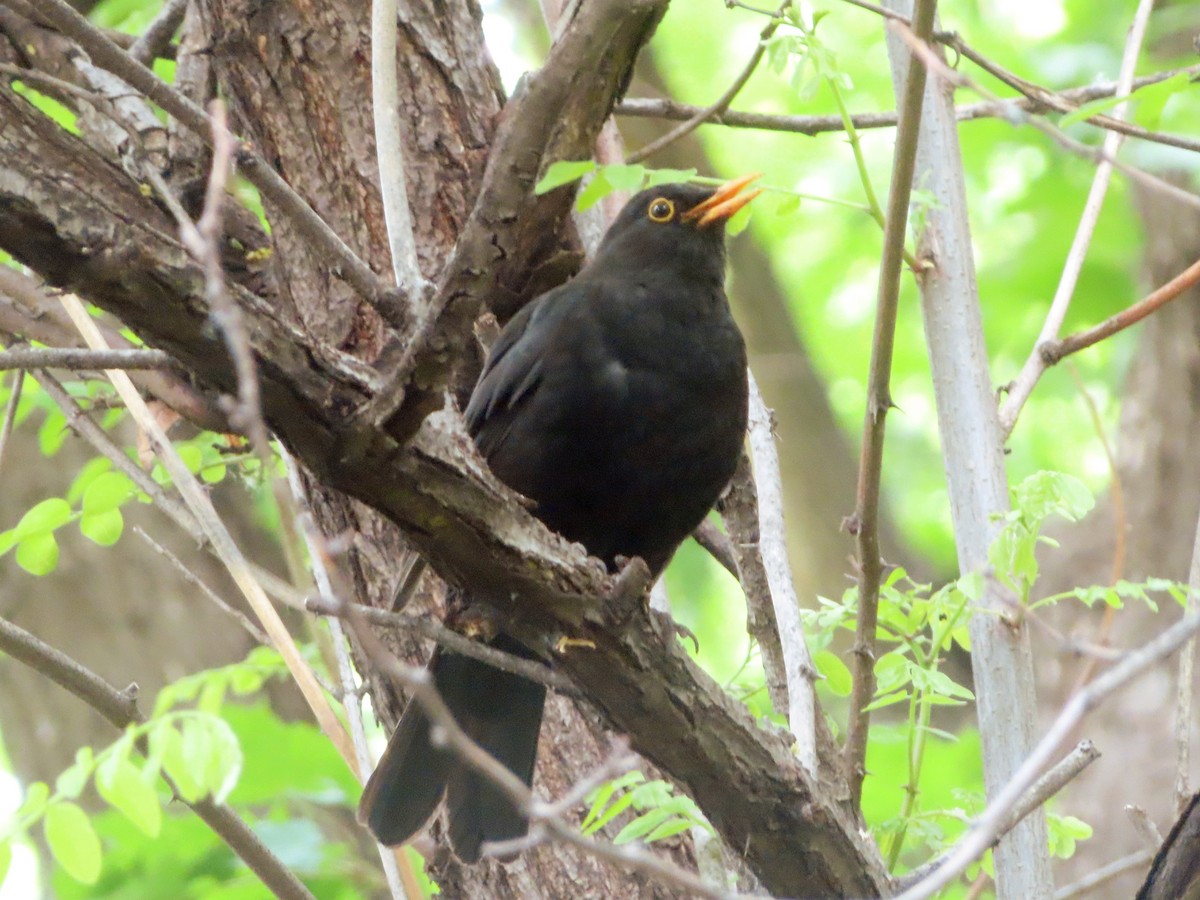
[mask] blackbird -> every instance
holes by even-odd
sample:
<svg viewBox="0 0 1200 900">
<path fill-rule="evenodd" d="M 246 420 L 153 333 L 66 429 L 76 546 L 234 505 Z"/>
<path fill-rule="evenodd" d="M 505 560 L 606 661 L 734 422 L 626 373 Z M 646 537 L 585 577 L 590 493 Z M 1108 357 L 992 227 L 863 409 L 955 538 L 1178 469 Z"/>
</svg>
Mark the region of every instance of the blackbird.
<svg viewBox="0 0 1200 900">
<path fill-rule="evenodd" d="M 747 419 L 747 374 L 744 341 L 731 316 L 724 290 L 725 221 L 761 191 L 746 189 L 752 175 L 712 189 L 683 183 L 656 186 L 634 196 L 614 221 L 589 264 L 574 279 L 529 303 L 506 325 L 493 346 L 465 413 L 469 430 L 497 477 L 534 502 L 534 515 L 614 568 L 619 558 L 641 557 L 655 575 L 707 514 L 731 478 L 742 447 Z M 384 845 L 405 844 L 426 825 L 446 791 L 451 846 L 463 862 L 477 861 L 483 842 L 513 839 L 527 833 L 527 819 L 502 793 L 430 739 L 430 723 L 411 701 L 362 797 L 358 816 Z M 466 733 L 531 785 L 545 693 L 544 686 L 439 648 L 429 663 L 436 687 Z M 529 651 L 501 633 L 492 644 L 533 659 Z"/>
</svg>

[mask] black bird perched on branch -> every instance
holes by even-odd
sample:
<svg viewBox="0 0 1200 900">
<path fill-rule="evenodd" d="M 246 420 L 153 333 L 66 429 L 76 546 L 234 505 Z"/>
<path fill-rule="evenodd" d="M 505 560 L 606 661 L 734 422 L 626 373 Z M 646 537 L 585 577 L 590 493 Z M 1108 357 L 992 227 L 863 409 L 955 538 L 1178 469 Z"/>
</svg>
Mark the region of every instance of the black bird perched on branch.
<svg viewBox="0 0 1200 900">
<path fill-rule="evenodd" d="M 724 291 L 725 221 L 761 191 L 746 189 L 754 175 L 714 189 L 685 184 L 662 185 L 637 193 L 616 218 L 591 262 L 572 281 L 546 293 L 522 309 L 503 330 L 492 349 L 465 413 L 470 432 L 498 478 L 535 502 L 534 512 L 544 523 L 614 567 L 618 557 L 641 557 L 657 575 L 679 545 L 700 523 L 732 477 L 742 446 L 747 418 L 746 356 L 743 340 L 731 316 Z M 469 863 L 479 859 L 482 842 L 512 839 L 527 832 L 527 819 L 498 789 L 430 740 L 430 724 L 415 702 L 411 701 L 362 797 L 359 816 L 383 844 L 406 843 L 429 821 L 445 789 L 448 799 L 450 841 L 458 856 Z M 544 686 L 439 648 L 430 665 L 439 692 L 466 733 L 531 785 L 545 693 Z M 528 656 L 529 652 L 501 634 L 495 645 Z"/>
</svg>

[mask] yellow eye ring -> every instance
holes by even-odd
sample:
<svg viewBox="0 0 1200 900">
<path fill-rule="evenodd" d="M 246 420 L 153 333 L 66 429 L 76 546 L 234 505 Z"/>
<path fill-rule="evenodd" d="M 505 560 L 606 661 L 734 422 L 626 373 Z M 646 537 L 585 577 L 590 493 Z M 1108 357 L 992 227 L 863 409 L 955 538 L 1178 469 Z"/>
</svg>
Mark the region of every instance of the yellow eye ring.
<svg viewBox="0 0 1200 900">
<path fill-rule="evenodd" d="M 650 219 L 657 223 L 666 223 L 671 221 L 675 215 L 675 206 L 673 202 L 666 198 L 660 197 L 652 200 L 647 210 L 647 214 Z"/>
</svg>

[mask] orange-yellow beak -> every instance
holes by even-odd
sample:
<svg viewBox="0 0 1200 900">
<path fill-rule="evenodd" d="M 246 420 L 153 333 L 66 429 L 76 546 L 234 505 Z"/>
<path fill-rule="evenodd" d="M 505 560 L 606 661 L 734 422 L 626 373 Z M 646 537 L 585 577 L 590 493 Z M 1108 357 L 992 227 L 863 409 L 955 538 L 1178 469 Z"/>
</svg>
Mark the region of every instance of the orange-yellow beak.
<svg viewBox="0 0 1200 900">
<path fill-rule="evenodd" d="M 706 227 L 717 221 L 727 220 L 764 191 L 761 187 L 747 191 L 743 190 L 751 183 L 761 177 L 761 173 L 756 173 L 728 181 L 717 188 L 713 195 L 688 211 L 682 217 L 683 221 L 696 221 L 697 227 Z"/>
</svg>

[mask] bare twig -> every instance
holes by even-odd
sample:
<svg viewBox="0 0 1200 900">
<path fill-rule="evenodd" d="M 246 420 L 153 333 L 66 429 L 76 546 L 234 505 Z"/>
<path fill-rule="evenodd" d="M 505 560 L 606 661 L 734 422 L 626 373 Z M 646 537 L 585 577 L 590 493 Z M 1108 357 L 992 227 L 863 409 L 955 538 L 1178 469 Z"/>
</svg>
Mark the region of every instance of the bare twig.
<svg viewBox="0 0 1200 900">
<path fill-rule="evenodd" d="M 193 571 L 172 551 L 158 542 L 140 526 L 134 526 L 134 532 L 155 551 L 164 557 L 182 577 L 196 588 L 219 609 L 235 621 L 258 643 L 270 646 L 270 640 L 266 633 L 244 613 L 228 603 L 197 574 Z"/>
<path fill-rule="evenodd" d="M 759 523 L 759 549 L 766 575 L 782 651 L 788 696 L 788 720 L 790 729 L 796 740 L 796 756 L 811 774 L 817 774 L 816 718 L 817 708 L 814 686 L 816 672 L 809 653 L 800 616 L 800 603 L 796 594 L 787 554 L 786 535 L 783 513 L 783 486 L 770 411 L 766 407 L 752 373 L 749 377 L 750 404 L 749 442 L 757 491 Z"/>
<path fill-rule="evenodd" d="M 870 365 L 856 501 L 850 529 L 857 537 L 859 574 L 858 585 L 858 608 L 852 666 L 853 678 L 848 732 L 845 747 L 845 767 L 853 804 L 857 807 L 861 799 L 870 713 L 866 710 L 874 695 L 875 638 L 880 584 L 883 572 L 878 530 L 878 512 L 886 413 L 891 406 L 890 379 L 902 263 L 926 78 L 923 66 L 910 65 L 900 104 L 900 122 L 897 133 L 878 286 L 877 305 Z M 933 30 L 936 0 L 919 0 L 915 19 L 918 34 L 927 39 Z"/>
<path fill-rule="evenodd" d="M 188 0 L 168 0 L 142 33 L 128 49 L 129 56 L 144 66 L 150 66 L 168 44 L 184 17 L 187 8 Z"/>
<path fill-rule="evenodd" d="M 1037 350 L 1047 366 L 1057 363 L 1067 356 L 1101 341 L 1137 323 L 1200 282 L 1200 259 L 1166 284 L 1158 288 L 1136 303 L 1094 327 L 1072 334 L 1061 340 L 1038 346 Z"/>
<path fill-rule="evenodd" d="M 401 330 L 408 326 L 407 309 L 399 292 L 384 285 L 370 268 L 275 171 L 272 167 L 247 144 L 234 138 L 239 169 L 283 214 L 290 218 L 312 247 L 330 261 L 335 272 L 376 308 L 388 323 Z M 145 95 L 207 142 L 211 142 L 213 123 L 200 107 L 182 96 L 143 65 L 134 60 L 63 0 L 28 0 L 38 13 L 63 33 L 80 44 L 95 64 L 108 70 Z"/>
<path fill-rule="evenodd" d="M 397 73 L 397 0 L 373 0 L 371 7 L 371 58 L 372 104 L 379 180 L 394 275 L 397 287 L 410 298 L 419 319 L 425 314 L 427 285 L 420 271 L 407 192 L 407 181 L 403 150 L 400 134 Z"/>
<path fill-rule="evenodd" d="M 580 697 L 580 693 L 569 679 L 542 664 L 487 646 L 464 636 L 433 619 L 399 612 L 392 612 L 359 604 L 344 604 L 329 594 L 307 599 L 306 607 L 309 611 L 326 616 L 344 616 L 343 605 L 353 605 L 356 613 L 372 625 L 415 632 L 460 655 L 470 657 L 496 668 L 544 685 L 567 696 Z"/>
<path fill-rule="evenodd" d="M 1155 822 L 1144 807 L 1136 804 L 1129 804 L 1124 807 L 1124 811 L 1129 818 L 1135 831 L 1149 849 L 1159 850 L 1163 843 L 1163 836 Z"/>
<path fill-rule="evenodd" d="M 1053 900 L 1073 900 L 1086 895 L 1093 889 L 1110 880 L 1149 863 L 1154 857 L 1156 851 L 1144 849 L 1120 858 L 1091 872 L 1080 880 L 1056 890 Z"/>
<path fill-rule="evenodd" d="M 49 678 L 97 711 L 117 729 L 145 721 L 137 705 L 135 684 L 121 692 L 69 657 L 7 620 L 0 618 L 0 650 Z M 204 800 L 187 804 L 247 865 L 279 900 L 314 900 L 313 896 L 304 886 L 260 840 L 254 832 L 226 805 Z"/>
<path fill-rule="evenodd" d="M 1098 163 L 1089 193 L 1049 311 L 1033 350 L 1010 391 L 1001 414 L 1006 433 L 1010 432 L 1021 407 L 1048 364 L 1040 349 L 1042 345 L 1057 338 L 1068 309 L 1099 218 L 1113 170 L 1111 160 L 1120 149 L 1123 139 L 1121 134 L 1110 130 L 1105 136 L 1102 149 L 1105 158 Z M 1117 80 L 1117 94 L 1128 94 L 1132 86 L 1137 60 L 1140 53 L 1153 0 L 1140 0 L 1128 34 Z M 1123 101 L 1113 111 L 1114 118 L 1123 119 L 1128 103 Z"/>
<path fill-rule="evenodd" d="M 902 894 L 898 900 L 924 900 L 955 879 L 994 842 L 1001 828 L 1025 791 L 1032 785 L 1057 748 L 1078 725 L 1086 715 L 1109 696 L 1164 660 L 1200 630 L 1200 614 L 1192 613 L 1137 650 L 1129 653 L 1066 703 L 1055 721 L 1021 767 L 992 800 L 973 826 L 948 855 L 942 865 L 927 878 Z"/>
<path fill-rule="evenodd" d="M 761 31 L 758 42 L 750 59 L 734 81 L 718 100 L 708 107 L 702 109 L 680 125 L 626 157 L 626 164 L 638 163 L 690 133 L 706 121 L 724 112 L 745 85 L 759 64 L 766 50 L 767 43 L 783 20 L 783 14 L 791 4 L 791 0 L 785 0 Z"/>
<path fill-rule="evenodd" d="M 6 405 L 3 421 L 0 425 L 0 465 L 2 465 L 4 454 L 14 426 L 17 408 L 23 391 L 25 370 L 17 370 L 12 380 L 9 396 Z"/>
<path fill-rule="evenodd" d="M 70 348 L 48 348 L 42 349 L 23 348 L 0 352 L 0 370 L 19 369 L 54 368 L 77 370 L 119 369 L 128 370 L 161 368 L 173 365 L 172 357 L 164 351 L 149 349 L 95 351 Z"/>
</svg>

